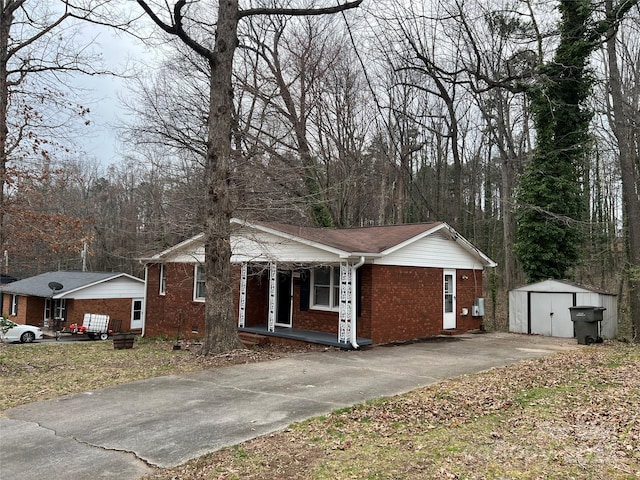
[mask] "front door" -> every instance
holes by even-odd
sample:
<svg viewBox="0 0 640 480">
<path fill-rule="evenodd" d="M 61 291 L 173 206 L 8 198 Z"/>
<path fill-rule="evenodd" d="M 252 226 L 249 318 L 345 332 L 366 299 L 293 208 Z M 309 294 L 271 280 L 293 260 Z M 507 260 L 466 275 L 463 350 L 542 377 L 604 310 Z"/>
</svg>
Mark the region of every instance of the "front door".
<svg viewBox="0 0 640 480">
<path fill-rule="evenodd" d="M 443 279 L 443 329 L 455 329 L 457 324 L 456 323 L 456 270 L 444 270 Z"/>
<path fill-rule="evenodd" d="M 131 330 L 138 329 L 142 329 L 143 325 L 143 299 L 139 298 L 132 300 L 132 310 L 130 328 Z"/>
<path fill-rule="evenodd" d="M 277 326 L 292 327 L 292 320 L 291 316 L 292 310 L 292 275 L 291 271 L 278 271 L 277 278 L 277 299 L 276 322 Z"/>
</svg>

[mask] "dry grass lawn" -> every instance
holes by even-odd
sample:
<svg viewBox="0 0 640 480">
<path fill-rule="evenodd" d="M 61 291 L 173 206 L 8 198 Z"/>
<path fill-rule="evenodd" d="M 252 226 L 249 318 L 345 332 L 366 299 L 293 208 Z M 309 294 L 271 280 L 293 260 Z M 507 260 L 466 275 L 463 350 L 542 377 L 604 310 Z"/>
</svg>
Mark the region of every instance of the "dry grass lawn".
<svg viewBox="0 0 640 480">
<path fill-rule="evenodd" d="M 146 480 L 314 479 L 640 479 L 640 346 L 617 343 L 605 343 L 442 382 L 401 396 L 376 400 L 301 423 L 291 425 L 288 429 L 201 457 L 176 468 L 155 470 Z M 114 351 L 111 342 L 69 343 L 0 347 L 0 397 L 2 409 L 23 403 L 159 375 L 219 367 L 242 362 L 263 361 L 298 352 L 278 349 L 239 352 L 203 359 L 186 350 L 172 352 L 170 342 L 138 342 L 133 350 Z"/>
</svg>

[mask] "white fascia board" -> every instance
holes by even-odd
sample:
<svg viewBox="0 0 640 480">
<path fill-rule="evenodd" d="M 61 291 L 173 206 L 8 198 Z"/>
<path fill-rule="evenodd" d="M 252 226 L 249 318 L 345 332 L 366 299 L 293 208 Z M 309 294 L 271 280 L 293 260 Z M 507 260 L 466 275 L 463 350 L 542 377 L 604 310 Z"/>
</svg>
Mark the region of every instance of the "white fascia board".
<svg viewBox="0 0 640 480">
<path fill-rule="evenodd" d="M 236 219 L 232 219 L 232 223 L 235 223 L 241 226 L 247 227 L 285 239 L 299 243 L 316 248 L 320 250 L 334 254 L 342 258 L 352 256 L 352 253 L 317 242 L 312 241 L 290 234 L 283 232 L 279 230 L 253 224 L 249 222 Z"/>
<path fill-rule="evenodd" d="M 204 238 L 204 233 L 199 234 L 181 242 L 157 254 L 152 256 L 151 258 L 143 259 L 146 263 L 162 262 L 166 257 L 170 256 L 175 253 L 186 249 L 194 243 L 202 242 Z"/>
<path fill-rule="evenodd" d="M 497 263 L 491 259 L 482 252 L 454 229 L 450 226 L 445 224 L 448 229 L 448 232 L 452 239 L 461 244 L 463 248 L 473 255 L 481 259 L 485 262 L 485 267 L 495 268 L 497 265 Z"/>
<path fill-rule="evenodd" d="M 127 278 L 138 282 L 143 284 L 146 282 L 143 280 L 125 273 L 121 273 L 95 282 L 90 283 L 62 293 L 52 296 L 52 298 L 57 299 L 64 298 L 76 292 L 107 282 L 120 278 Z"/>
</svg>

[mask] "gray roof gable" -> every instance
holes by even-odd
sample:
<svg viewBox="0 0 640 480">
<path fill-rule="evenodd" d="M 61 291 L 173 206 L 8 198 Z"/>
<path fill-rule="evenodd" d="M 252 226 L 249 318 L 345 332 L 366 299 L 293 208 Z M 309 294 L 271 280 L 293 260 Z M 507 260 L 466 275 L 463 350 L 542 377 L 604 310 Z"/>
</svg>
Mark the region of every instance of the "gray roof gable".
<svg viewBox="0 0 640 480">
<path fill-rule="evenodd" d="M 93 272 L 71 271 L 56 271 L 45 273 L 14 282 L 0 287 L 0 291 L 7 293 L 20 295 L 42 297 L 51 297 L 53 292 L 48 286 L 50 282 L 56 282 L 63 285 L 62 289 L 55 292 L 55 297 L 69 292 L 87 287 L 123 276 L 143 282 L 143 280 L 128 275 L 123 273 L 111 272 Z"/>
</svg>

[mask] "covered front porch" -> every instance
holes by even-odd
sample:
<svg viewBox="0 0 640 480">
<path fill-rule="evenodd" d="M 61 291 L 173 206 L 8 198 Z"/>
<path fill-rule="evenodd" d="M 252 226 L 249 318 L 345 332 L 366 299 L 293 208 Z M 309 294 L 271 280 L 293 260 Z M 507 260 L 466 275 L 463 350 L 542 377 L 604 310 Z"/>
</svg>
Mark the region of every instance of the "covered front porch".
<svg viewBox="0 0 640 480">
<path fill-rule="evenodd" d="M 372 339 L 356 336 L 357 302 L 357 280 L 356 271 L 365 261 L 356 262 L 343 261 L 328 265 L 311 262 L 301 265 L 271 262 L 266 265 L 255 262 L 243 262 L 240 266 L 240 274 L 238 331 L 266 337 L 274 337 L 347 349 L 352 349 L 373 344 Z M 322 269 L 326 277 L 321 283 L 318 269 L 313 276 L 314 268 Z M 312 289 L 312 277 L 316 279 Z"/>
<path fill-rule="evenodd" d="M 298 341 L 329 346 L 345 349 L 354 349 L 353 345 L 348 342 L 340 342 L 335 334 L 316 331 L 285 327 L 280 327 L 276 326 L 274 330 L 270 330 L 266 325 L 261 326 L 247 327 L 238 328 L 238 332 L 245 332 L 257 335 L 261 335 L 267 337 L 272 337 L 281 338 Z M 367 338 L 357 337 L 356 342 L 359 347 L 370 346 L 373 344 L 372 340 Z"/>
</svg>

